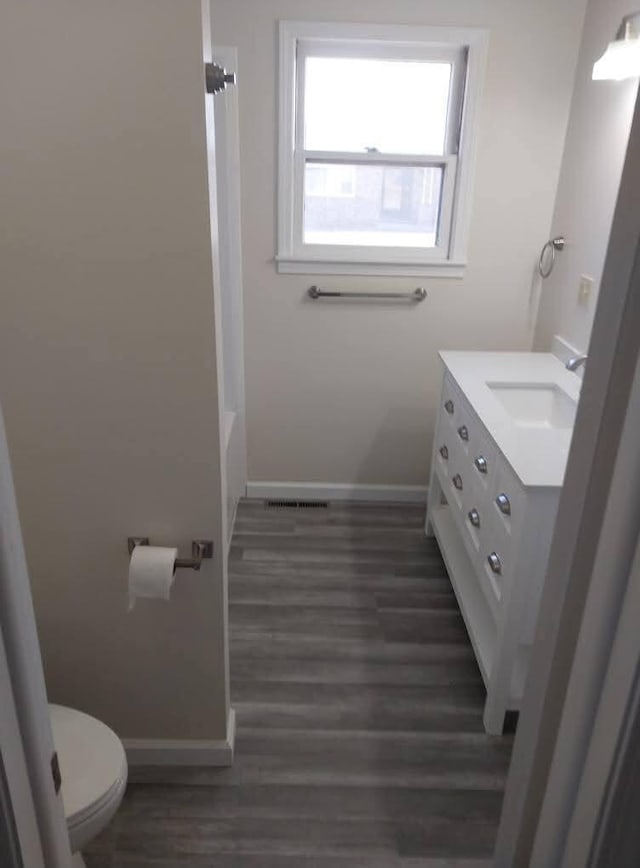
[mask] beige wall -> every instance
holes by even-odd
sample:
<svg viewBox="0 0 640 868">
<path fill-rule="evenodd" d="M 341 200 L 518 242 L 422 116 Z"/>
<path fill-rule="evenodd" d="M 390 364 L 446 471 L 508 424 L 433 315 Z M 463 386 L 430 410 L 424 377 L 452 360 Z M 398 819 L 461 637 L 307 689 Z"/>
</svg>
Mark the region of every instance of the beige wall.
<svg viewBox="0 0 640 868">
<path fill-rule="evenodd" d="M 5 413 L 50 699 L 77 706 L 100 717 L 126 737 L 224 738 L 228 700 L 225 681 L 223 564 L 220 555 L 200 573 L 180 572 L 171 604 L 141 602 L 130 616 L 126 613 L 127 535 L 148 533 L 154 541 L 188 547 L 193 536 L 223 540 L 218 395 L 203 80 L 201 0 L 121 0 L 43 3 L 5 2 L 0 37 L 0 115 L 3 119 L 0 140 L 0 261 L 2 292 L 0 327 L 0 393 Z"/>
<path fill-rule="evenodd" d="M 535 336 L 535 349 L 549 350 L 554 335 L 559 335 L 580 351 L 588 349 L 597 298 L 628 139 L 638 85 L 636 78 L 623 82 L 591 81 L 593 63 L 601 56 L 608 42 L 613 40 L 624 15 L 636 11 L 638 5 L 632 0 L 590 0 L 585 21 L 569 124 L 553 220 L 552 235 L 565 234 L 568 243 L 552 275 L 544 284 Z M 595 279 L 595 290 L 586 306 L 578 302 L 580 275 L 587 275 Z"/>
<path fill-rule="evenodd" d="M 212 0 L 215 40 L 238 47 L 244 244 L 245 328 L 249 480 L 255 481 L 307 481 L 412 484 L 426 484 L 440 374 L 437 349 L 530 349 L 532 337 L 531 279 L 539 248 L 548 235 L 566 127 L 585 0 L 456 0 L 434 0 L 428 4 L 402 0 L 392 4 L 376 0 Z M 325 288 L 412 288 L 424 281 L 430 298 L 417 308 L 345 306 L 305 302 L 305 289 L 316 280 L 305 276 L 278 276 L 275 272 L 276 58 L 277 22 L 279 18 L 390 23 L 474 26 L 490 29 L 488 67 L 480 115 L 468 269 L 464 280 L 335 277 L 318 280 Z"/>
</svg>

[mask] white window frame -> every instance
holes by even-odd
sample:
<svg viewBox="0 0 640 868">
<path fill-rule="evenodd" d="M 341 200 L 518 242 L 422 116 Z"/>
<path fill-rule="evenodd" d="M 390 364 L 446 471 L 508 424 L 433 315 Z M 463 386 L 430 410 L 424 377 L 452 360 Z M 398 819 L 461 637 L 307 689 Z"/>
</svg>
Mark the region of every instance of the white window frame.
<svg viewBox="0 0 640 868">
<path fill-rule="evenodd" d="M 279 273 L 387 275 L 463 277 L 466 263 L 477 118 L 489 34 L 485 30 L 470 28 L 387 26 L 280 21 L 278 229 L 277 269 Z M 312 55 L 416 59 L 447 59 L 453 66 L 445 155 L 411 155 L 363 154 L 305 151 L 303 135 L 304 59 Z M 329 162 L 338 160 L 342 162 L 381 165 L 437 166 L 443 168 L 443 189 L 437 244 L 430 248 L 305 244 L 303 240 L 304 171 L 306 162 Z"/>
</svg>

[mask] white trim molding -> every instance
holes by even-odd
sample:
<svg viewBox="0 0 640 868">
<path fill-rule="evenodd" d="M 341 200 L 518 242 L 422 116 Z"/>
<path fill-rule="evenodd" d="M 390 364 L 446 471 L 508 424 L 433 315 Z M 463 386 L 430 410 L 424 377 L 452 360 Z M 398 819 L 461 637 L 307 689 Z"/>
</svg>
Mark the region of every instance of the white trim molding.
<svg viewBox="0 0 640 868">
<path fill-rule="evenodd" d="M 233 765 L 235 741 L 235 709 L 230 709 L 227 722 L 227 735 L 225 739 L 216 740 L 200 739 L 123 739 L 128 765 L 133 768 L 142 766 L 227 767 Z"/>
<path fill-rule="evenodd" d="M 276 261 L 278 273 L 283 274 L 305 274 L 374 276 L 451 278 L 461 279 L 465 276 L 466 262 L 445 261 L 437 263 L 428 264 L 379 262 L 375 263 L 343 262 L 308 258 L 300 259 L 291 257 L 277 256 Z"/>
<path fill-rule="evenodd" d="M 382 485 L 304 482 L 247 482 L 247 498 L 270 500 L 348 501 L 403 503 L 426 503 L 427 493 L 427 486 L 393 485 Z"/>
<path fill-rule="evenodd" d="M 280 21 L 278 188 L 278 246 L 275 261 L 278 272 L 289 274 L 343 274 L 460 278 L 464 276 L 469 233 L 478 118 L 487 55 L 488 31 L 480 28 L 438 27 L 305 22 Z M 380 153 L 318 152 L 306 150 L 303 130 L 305 57 L 318 54 L 324 57 L 366 57 L 447 61 L 452 67 L 448 113 L 443 153 L 410 155 Z M 440 211 L 435 247 L 430 248 L 394 246 L 359 246 L 305 243 L 303 230 L 305 165 L 313 160 L 323 162 L 403 165 L 441 168 L 442 179 Z"/>
</svg>

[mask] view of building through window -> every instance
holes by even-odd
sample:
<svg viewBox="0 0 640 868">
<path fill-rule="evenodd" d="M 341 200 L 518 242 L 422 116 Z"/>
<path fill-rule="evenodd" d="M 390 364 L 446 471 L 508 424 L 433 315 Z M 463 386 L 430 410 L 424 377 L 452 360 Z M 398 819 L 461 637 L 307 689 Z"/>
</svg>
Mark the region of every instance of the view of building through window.
<svg viewBox="0 0 640 868">
<path fill-rule="evenodd" d="M 313 244 L 363 245 L 414 247 L 434 247 L 436 243 L 441 191 L 442 168 L 403 167 L 372 165 L 339 165 L 308 163 L 306 167 L 304 215 L 304 242 Z"/>
</svg>

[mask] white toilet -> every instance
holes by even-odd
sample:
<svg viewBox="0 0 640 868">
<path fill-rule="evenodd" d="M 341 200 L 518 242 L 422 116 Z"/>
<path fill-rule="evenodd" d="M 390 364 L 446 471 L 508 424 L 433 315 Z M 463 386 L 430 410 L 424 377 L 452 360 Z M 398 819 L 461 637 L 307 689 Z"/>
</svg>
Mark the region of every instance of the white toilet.
<svg viewBox="0 0 640 868">
<path fill-rule="evenodd" d="M 49 705 L 54 743 L 58 756 L 62 780 L 62 794 L 75 868 L 85 865 L 80 852 L 110 823 L 121 802 L 126 788 L 128 770 L 125 752 L 121 741 L 109 727 L 85 713 L 58 705 Z"/>
</svg>

